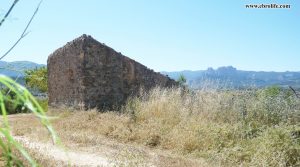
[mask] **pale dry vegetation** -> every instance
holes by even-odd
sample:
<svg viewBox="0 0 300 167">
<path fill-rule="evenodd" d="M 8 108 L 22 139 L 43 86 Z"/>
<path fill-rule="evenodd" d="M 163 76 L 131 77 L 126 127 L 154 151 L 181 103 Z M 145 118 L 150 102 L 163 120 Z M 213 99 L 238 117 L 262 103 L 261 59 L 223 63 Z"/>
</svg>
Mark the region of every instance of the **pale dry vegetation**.
<svg viewBox="0 0 300 167">
<path fill-rule="evenodd" d="M 107 135 L 125 141 L 133 141 L 141 144 L 174 150 L 182 154 L 206 158 L 214 162 L 219 162 L 219 165 L 233 165 L 282 166 L 291 166 L 300 165 L 300 101 L 290 91 L 281 89 L 274 87 L 262 90 L 236 91 L 227 91 L 205 90 L 193 92 L 185 92 L 180 89 L 155 89 L 149 94 L 142 94 L 141 97 L 130 100 L 124 109 L 124 113 L 127 113 L 129 121 L 124 123 L 123 115 L 117 117 L 118 125 L 106 123 L 101 126 L 111 128 L 106 131 Z"/>
<path fill-rule="evenodd" d="M 211 165 L 224 166 L 295 166 L 300 165 L 300 102 L 291 92 L 272 88 L 263 90 L 233 91 L 202 90 L 193 92 L 180 89 L 161 89 L 157 88 L 148 93 L 142 92 L 138 97 L 130 99 L 120 112 L 76 111 L 69 109 L 52 109 L 48 114 L 58 116 L 52 123 L 58 134 L 67 146 L 74 144 L 78 147 L 91 147 L 103 142 L 104 138 L 112 139 L 122 143 L 127 143 L 162 150 L 166 150 L 183 158 L 206 159 Z M 31 119 L 31 128 L 16 124 L 14 131 L 17 135 L 27 135 L 33 138 L 38 136 L 39 140 L 48 138 L 46 131 L 38 128 Z"/>
</svg>

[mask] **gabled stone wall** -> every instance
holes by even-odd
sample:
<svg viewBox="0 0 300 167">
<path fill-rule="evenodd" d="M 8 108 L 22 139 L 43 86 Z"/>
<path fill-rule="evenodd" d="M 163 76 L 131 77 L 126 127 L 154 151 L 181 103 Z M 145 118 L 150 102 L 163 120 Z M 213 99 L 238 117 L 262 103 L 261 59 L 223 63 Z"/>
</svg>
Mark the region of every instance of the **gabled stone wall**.
<svg viewBox="0 0 300 167">
<path fill-rule="evenodd" d="M 48 76 L 49 98 L 49 106 L 55 106 L 64 105 L 68 106 L 89 108 L 108 109 L 118 108 L 125 103 L 128 97 L 136 94 L 139 90 L 141 88 L 148 90 L 156 86 L 167 87 L 178 86 L 177 82 L 164 75 L 157 73 L 143 65 L 117 52 L 111 48 L 97 41 L 90 36 L 83 35 L 62 47 L 49 56 L 47 64 L 48 64 Z"/>
</svg>

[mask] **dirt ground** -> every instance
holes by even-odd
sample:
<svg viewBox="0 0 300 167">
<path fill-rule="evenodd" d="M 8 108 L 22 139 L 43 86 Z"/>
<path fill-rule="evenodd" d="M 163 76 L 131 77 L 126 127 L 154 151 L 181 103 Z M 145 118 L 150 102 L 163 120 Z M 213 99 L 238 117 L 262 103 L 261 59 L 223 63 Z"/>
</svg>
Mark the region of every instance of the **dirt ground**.
<svg viewBox="0 0 300 167">
<path fill-rule="evenodd" d="M 91 135 L 92 132 L 88 129 L 84 130 L 75 130 L 71 128 L 59 128 L 61 126 L 59 119 L 73 119 L 66 113 L 62 113 L 51 122 L 62 141 L 62 145 L 54 145 L 51 141 L 49 136 L 46 130 L 32 114 L 21 114 L 9 116 L 9 120 L 13 130 L 13 134 L 16 140 L 20 142 L 37 161 L 37 162 L 43 166 L 148 166 L 181 167 L 188 166 L 186 167 L 210 166 L 203 160 L 195 159 L 184 157 L 168 151 L 155 148 L 151 148 L 132 143 L 121 143 L 115 140 L 100 134 L 95 134 Z M 72 120 L 68 126 L 72 127 Z M 86 122 L 87 125 L 93 122 Z"/>
</svg>

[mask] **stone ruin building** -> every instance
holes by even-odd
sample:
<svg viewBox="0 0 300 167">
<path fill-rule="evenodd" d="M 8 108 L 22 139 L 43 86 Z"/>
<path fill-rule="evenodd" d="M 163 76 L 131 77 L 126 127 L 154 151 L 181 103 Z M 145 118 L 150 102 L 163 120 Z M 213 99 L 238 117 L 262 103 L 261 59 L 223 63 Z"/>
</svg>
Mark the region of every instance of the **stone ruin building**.
<svg viewBox="0 0 300 167">
<path fill-rule="evenodd" d="M 149 69 L 145 66 L 127 57 L 107 46 L 97 41 L 90 36 L 86 35 L 82 35 L 82 36 L 68 43 L 63 47 L 58 49 L 48 57 L 47 65 L 48 69 L 48 85 L 49 105 L 52 106 L 61 106 L 59 105 L 71 106 L 76 108 L 81 107 L 85 109 L 93 108 L 104 109 L 114 109 L 119 107 L 126 102 L 127 98 L 138 93 L 141 88 L 148 90 L 156 86 L 166 87 L 170 87 L 178 85 L 178 83 L 168 77 Z"/>
</svg>

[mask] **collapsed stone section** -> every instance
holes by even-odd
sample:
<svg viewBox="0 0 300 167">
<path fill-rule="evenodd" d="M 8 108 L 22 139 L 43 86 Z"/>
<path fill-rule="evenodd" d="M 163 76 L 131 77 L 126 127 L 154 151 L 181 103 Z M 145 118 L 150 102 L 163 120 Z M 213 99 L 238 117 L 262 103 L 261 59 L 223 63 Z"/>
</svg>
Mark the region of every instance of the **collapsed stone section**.
<svg viewBox="0 0 300 167">
<path fill-rule="evenodd" d="M 117 52 L 111 48 L 97 41 L 90 36 L 82 35 L 82 36 L 68 43 L 63 47 L 58 49 L 48 57 L 47 65 L 48 67 L 48 83 L 49 105 L 52 106 L 58 106 L 63 105 L 77 107 L 82 107 L 86 109 L 92 108 L 105 109 L 111 109 L 118 108 L 126 102 L 127 98 L 133 95 L 136 95 L 141 88 L 148 90 L 156 86 L 167 87 L 177 86 L 179 84 L 168 77 L 149 69 L 145 66 Z"/>
</svg>

